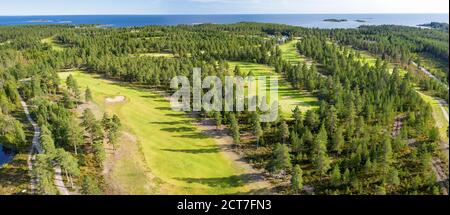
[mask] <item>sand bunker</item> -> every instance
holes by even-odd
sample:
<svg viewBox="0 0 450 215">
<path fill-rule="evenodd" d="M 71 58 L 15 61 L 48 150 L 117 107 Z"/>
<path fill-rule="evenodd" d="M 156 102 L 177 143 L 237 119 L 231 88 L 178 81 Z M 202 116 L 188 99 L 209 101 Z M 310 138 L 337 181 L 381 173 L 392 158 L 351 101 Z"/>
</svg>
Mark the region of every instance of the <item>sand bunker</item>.
<svg viewBox="0 0 450 215">
<path fill-rule="evenodd" d="M 105 99 L 105 102 L 108 103 L 119 103 L 124 102 L 126 98 L 124 97 L 126 96 L 118 96 L 114 97 L 109 97 Z"/>
</svg>

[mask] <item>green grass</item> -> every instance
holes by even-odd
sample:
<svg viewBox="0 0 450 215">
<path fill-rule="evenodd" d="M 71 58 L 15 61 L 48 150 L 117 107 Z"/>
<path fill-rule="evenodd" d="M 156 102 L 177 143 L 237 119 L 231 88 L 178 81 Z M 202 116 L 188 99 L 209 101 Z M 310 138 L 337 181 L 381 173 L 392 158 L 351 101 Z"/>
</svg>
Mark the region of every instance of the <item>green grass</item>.
<svg viewBox="0 0 450 215">
<path fill-rule="evenodd" d="M 281 75 L 277 74 L 272 67 L 266 65 L 258 64 L 243 62 L 229 62 L 230 68 L 234 69 L 237 64 L 243 73 L 247 74 L 251 71 L 257 76 L 273 76 L 277 78 L 279 87 L 278 91 L 279 95 L 279 101 L 281 108 L 284 117 L 288 117 L 288 118 L 292 116 L 292 111 L 297 105 L 304 114 L 307 110 L 317 109 L 319 105 L 318 99 L 306 91 L 297 90 L 292 87 L 290 83 L 289 83 L 281 77 Z M 270 86 L 267 80 L 267 88 Z"/>
<path fill-rule="evenodd" d="M 63 51 L 64 49 L 65 48 L 61 45 L 57 43 L 56 42 L 54 38 L 55 37 L 48 37 L 50 38 L 45 38 L 41 40 L 41 42 L 49 45 L 52 49 L 52 50 L 57 51 Z"/>
<path fill-rule="evenodd" d="M 296 44 L 300 41 L 297 39 L 295 39 L 279 46 L 280 50 L 282 51 L 282 55 L 283 59 L 284 60 L 291 63 L 296 65 L 300 63 L 306 63 L 307 65 L 311 65 L 312 62 L 309 60 L 304 56 L 299 53 L 296 47 Z"/>
<path fill-rule="evenodd" d="M 448 66 L 448 62 L 443 62 L 439 60 L 436 60 L 433 56 L 425 55 L 426 54 L 418 56 L 419 60 L 420 58 L 420 63 L 423 67 L 429 71 L 440 80 L 445 84 L 448 85 L 448 82 L 444 81 L 446 80 L 446 75 L 449 71 Z"/>
<path fill-rule="evenodd" d="M 439 129 L 440 136 L 442 141 L 446 143 L 450 142 L 447 136 L 447 129 L 449 125 L 449 123 L 446 119 L 443 113 L 438 101 L 432 97 L 426 94 L 419 91 L 416 91 L 419 93 L 423 100 L 430 104 L 432 108 L 433 114 L 433 118 L 435 119 L 437 128 Z M 448 113 L 448 106 L 445 107 Z"/>
<path fill-rule="evenodd" d="M 91 90 L 96 104 L 102 109 L 108 112 L 117 114 L 121 119 L 125 129 L 137 137 L 140 149 L 146 166 L 150 168 L 150 174 L 160 180 L 159 193 L 168 194 L 225 194 L 252 191 L 243 179 L 245 172 L 238 167 L 221 152 L 214 139 L 209 137 L 202 133 L 192 124 L 193 120 L 187 117 L 185 113 L 172 111 L 168 102 L 158 94 L 151 91 L 102 79 L 96 76 L 80 72 L 72 72 L 81 87 L 89 86 Z M 125 162 L 118 165 L 119 170 L 125 183 L 130 186 L 139 183 L 145 183 L 146 174 L 139 172 L 132 172 L 135 162 Z M 105 98 L 119 95 L 126 96 L 126 102 L 119 104 L 108 104 L 104 102 Z M 65 79 L 69 73 L 60 73 L 60 78 Z M 126 159 L 132 160 L 141 158 L 130 157 Z M 139 193 L 144 191 L 135 191 Z"/>
<path fill-rule="evenodd" d="M 19 153 L 14 156 L 13 160 L 6 164 L 0 168 L 0 195 L 21 194 L 29 194 L 30 182 L 30 178 L 27 163 L 28 154 L 24 153 Z"/>
<path fill-rule="evenodd" d="M 170 53 L 143 53 L 139 54 L 132 55 L 134 56 L 141 57 L 145 57 L 162 58 L 173 58 L 175 57 L 174 54 Z"/>
<path fill-rule="evenodd" d="M 361 63 L 366 64 L 366 63 L 370 66 L 375 66 L 377 59 L 378 58 L 374 55 L 366 51 L 362 50 L 355 50 L 350 46 L 346 46 L 357 53 L 361 54 L 360 55 L 360 58 L 356 59 L 359 60 Z M 389 71 L 391 74 L 396 66 L 398 67 L 399 74 L 402 76 L 406 75 L 406 73 L 408 73 L 401 65 L 397 65 L 392 63 L 389 63 L 388 66 Z"/>
</svg>

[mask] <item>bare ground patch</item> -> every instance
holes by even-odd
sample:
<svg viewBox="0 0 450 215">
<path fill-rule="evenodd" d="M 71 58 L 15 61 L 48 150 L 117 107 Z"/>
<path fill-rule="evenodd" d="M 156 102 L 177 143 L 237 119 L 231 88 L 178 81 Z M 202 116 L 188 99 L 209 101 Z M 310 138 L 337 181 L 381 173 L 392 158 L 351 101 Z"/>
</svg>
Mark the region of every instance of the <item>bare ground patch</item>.
<svg viewBox="0 0 450 215">
<path fill-rule="evenodd" d="M 114 96 L 116 97 L 111 97 L 105 98 L 105 102 L 109 104 L 117 103 L 121 103 L 126 101 L 126 97 L 124 96 Z"/>
</svg>

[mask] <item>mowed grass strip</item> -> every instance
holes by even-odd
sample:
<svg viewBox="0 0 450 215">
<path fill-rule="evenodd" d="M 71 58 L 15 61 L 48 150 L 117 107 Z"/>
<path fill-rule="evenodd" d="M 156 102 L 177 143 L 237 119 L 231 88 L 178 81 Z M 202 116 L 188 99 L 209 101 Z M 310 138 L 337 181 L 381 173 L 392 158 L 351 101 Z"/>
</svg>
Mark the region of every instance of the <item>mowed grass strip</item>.
<svg viewBox="0 0 450 215">
<path fill-rule="evenodd" d="M 247 74 L 251 71 L 256 76 L 266 76 L 267 80 L 265 87 L 269 90 L 270 84 L 269 77 L 273 77 L 277 78 L 278 82 L 279 103 L 284 117 L 288 118 L 292 116 L 292 111 L 297 105 L 303 113 L 309 110 L 316 109 L 320 106 L 317 98 L 311 95 L 309 92 L 296 89 L 293 88 L 290 83 L 285 80 L 281 75 L 275 72 L 274 68 L 266 65 L 244 62 L 229 62 L 230 69 L 234 70 L 234 68 L 238 65 L 242 73 Z"/>
<path fill-rule="evenodd" d="M 95 103 L 101 108 L 110 113 L 115 113 L 120 117 L 125 128 L 136 136 L 146 164 L 153 175 L 161 181 L 160 189 L 162 193 L 177 194 L 225 194 L 250 191 L 244 180 L 244 172 L 218 148 L 214 139 L 200 132 L 193 123 L 193 119 L 187 117 L 185 113 L 172 110 L 168 101 L 157 93 L 147 90 L 102 79 L 96 76 L 77 71 L 71 73 L 83 89 L 87 86 L 91 89 Z M 105 103 L 105 98 L 119 96 L 126 96 L 126 101 L 122 103 L 111 104 Z M 65 79 L 69 73 L 61 73 L 60 78 Z M 129 173 L 131 179 L 138 173 Z M 121 168 L 127 168 L 127 165 L 120 165 Z M 128 159 L 139 159 L 130 156 Z M 130 179 L 129 183 L 137 183 Z"/>
<path fill-rule="evenodd" d="M 279 46 L 280 49 L 282 53 L 282 59 L 292 64 L 297 65 L 300 63 L 306 63 L 309 67 L 312 63 L 312 61 L 299 53 L 296 46 L 299 41 L 299 39 L 297 38 L 290 41 Z"/>
<path fill-rule="evenodd" d="M 431 105 L 432 109 L 432 115 L 436 122 L 436 126 L 439 130 L 440 136 L 442 141 L 448 144 L 449 140 L 447 136 L 447 129 L 449 125 L 449 123 L 443 113 L 439 103 L 436 99 L 422 92 L 418 91 L 417 91 L 424 101 L 425 101 Z M 448 113 L 448 105 L 444 107 Z"/>
<path fill-rule="evenodd" d="M 142 53 L 138 54 L 131 55 L 134 57 L 144 57 L 161 58 L 174 58 L 175 56 L 174 54 L 170 53 Z"/>
</svg>

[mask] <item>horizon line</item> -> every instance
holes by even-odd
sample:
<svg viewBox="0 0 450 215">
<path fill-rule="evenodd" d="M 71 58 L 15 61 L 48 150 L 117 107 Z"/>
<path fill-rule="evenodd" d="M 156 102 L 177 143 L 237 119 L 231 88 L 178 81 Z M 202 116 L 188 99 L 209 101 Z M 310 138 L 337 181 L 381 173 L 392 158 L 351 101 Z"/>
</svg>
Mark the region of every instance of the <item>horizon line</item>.
<svg viewBox="0 0 450 215">
<path fill-rule="evenodd" d="M 375 15 L 386 14 L 436 14 L 449 15 L 449 12 L 372 12 L 368 13 L 362 12 L 357 12 L 353 13 L 213 13 L 197 14 L 191 13 L 193 14 L 187 13 L 182 14 L 180 13 L 166 13 L 168 14 L 163 13 L 159 14 L 160 13 L 150 14 L 143 14 L 109 13 L 87 14 L 29 14 L 20 14 L 0 15 L 0 17 L 25 16 L 94 16 L 98 15 L 111 16 L 150 16 L 155 15 L 153 16 L 168 15 L 196 15 L 200 16 L 209 15 L 340 15 L 371 14 Z"/>
</svg>

